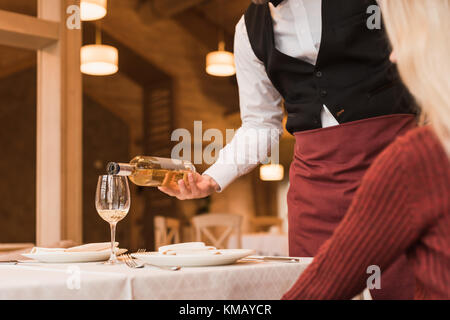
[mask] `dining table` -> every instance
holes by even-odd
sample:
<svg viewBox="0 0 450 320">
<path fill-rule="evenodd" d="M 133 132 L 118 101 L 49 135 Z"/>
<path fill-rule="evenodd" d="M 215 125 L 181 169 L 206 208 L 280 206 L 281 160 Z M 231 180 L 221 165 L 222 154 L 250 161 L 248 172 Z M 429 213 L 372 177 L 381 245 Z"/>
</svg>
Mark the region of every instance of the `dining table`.
<svg viewBox="0 0 450 320">
<path fill-rule="evenodd" d="M 75 299 L 100 300 L 104 299 L 143 300 L 153 299 L 160 300 L 278 300 L 293 285 L 299 276 L 311 262 L 313 258 L 300 258 L 297 262 L 277 261 L 265 261 L 242 259 L 231 265 L 199 267 L 184 267 L 177 271 L 164 270 L 151 266 L 139 269 L 133 269 L 124 264 L 108 266 L 98 262 L 58 264 L 29 261 L 12 264 L 0 263 L 0 299 L 57 299 Z"/>
</svg>

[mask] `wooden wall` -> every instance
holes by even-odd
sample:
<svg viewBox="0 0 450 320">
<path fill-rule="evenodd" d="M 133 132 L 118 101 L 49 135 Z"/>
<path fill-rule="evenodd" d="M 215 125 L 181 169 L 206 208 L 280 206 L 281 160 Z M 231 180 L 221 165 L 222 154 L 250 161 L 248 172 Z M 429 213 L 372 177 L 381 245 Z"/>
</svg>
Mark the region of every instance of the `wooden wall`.
<svg viewBox="0 0 450 320">
<path fill-rule="evenodd" d="M 83 101 L 83 120 L 84 126 L 83 137 L 83 235 L 84 242 L 104 242 L 109 240 L 110 234 L 108 223 L 101 219 L 96 210 L 95 205 L 95 195 L 98 176 L 105 174 L 106 163 L 115 159 L 128 159 L 129 155 L 130 139 L 129 125 L 121 118 L 86 95 Z M 117 229 L 117 239 L 122 247 L 130 248 L 130 217 L 119 222 Z M 130 211 L 130 216 L 132 215 L 134 210 L 133 206 Z"/>
<path fill-rule="evenodd" d="M 34 242 L 36 235 L 36 156 L 36 68 L 34 67 L 4 78 L 0 79 L 0 147 L 2 151 L 0 158 L 0 166 L 2 170 L 0 182 L 0 242 Z"/>
</svg>

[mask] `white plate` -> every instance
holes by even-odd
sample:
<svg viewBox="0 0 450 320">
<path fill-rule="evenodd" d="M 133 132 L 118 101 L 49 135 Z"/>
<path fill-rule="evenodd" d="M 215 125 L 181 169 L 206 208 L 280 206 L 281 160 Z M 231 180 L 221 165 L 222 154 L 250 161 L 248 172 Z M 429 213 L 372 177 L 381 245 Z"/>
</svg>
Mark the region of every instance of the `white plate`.
<svg viewBox="0 0 450 320">
<path fill-rule="evenodd" d="M 158 252 L 136 253 L 130 254 L 135 258 L 147 263 L 162 266 L 198 267 L 205 266 L 212 266 L 233 264 L 238 260 L 253 254 L 256 252 L 250 249 L 220 249 L 221 254 L 214 255 L 202 254 L 178 255 L 164 255 Z"/>
<path fill-rule="evenodd" d="M 108 260 L 110 255 L 110 251 L 103 251 L 99 252 L 47 252 L 31 254 L 21 254 L 24 256 L 36 260 L 40 262 L 49 263 L 70 263 L 93 262 L 104 261 Z M 117 252 L 118 255 L 123 253 L 127 251 L 127 249 L 118 249 Z"/>
</svg>

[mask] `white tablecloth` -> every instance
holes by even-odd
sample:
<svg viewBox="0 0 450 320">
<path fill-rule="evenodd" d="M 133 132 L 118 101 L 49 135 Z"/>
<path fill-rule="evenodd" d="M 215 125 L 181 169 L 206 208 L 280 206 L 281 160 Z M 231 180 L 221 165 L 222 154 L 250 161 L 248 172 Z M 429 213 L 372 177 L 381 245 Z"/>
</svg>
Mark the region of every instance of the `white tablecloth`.
<svg viewBox="0 0 450 320">
<path fill-rule="evenodd" d="M 96 263 L 74 264 L 43 264 L 31 263 L 19 265 L 0 265 L 0 299 L 174 299 L 210 299 L 219 300 L 226 299 L 230 300 L 259 299 L 279 299 L 293 284 L 312 259 L 306 258 L 299 263 L 267 262 L 239 262 L 234 265 L 196 268 L 184 268 L 179 271 L 167 271 L 149 267 L 141 269 L 131 269 L 124 265 L 114 266 L 106 266 Z"/>
<path fill-rule="evenodd" d="M 276 256 L 289 256 L 288 243 L 288 238 L 287 234 L 270 233 L 266 232 L 267 233 L 250 233 L 242 235 L 242 248 L 247 249 L 251 249 L 255 250 L 257 255 Z M 233 234 L 229 239 L 228 244 L 228 248 L 237 248 L 237 237 Z"/>
</svg>

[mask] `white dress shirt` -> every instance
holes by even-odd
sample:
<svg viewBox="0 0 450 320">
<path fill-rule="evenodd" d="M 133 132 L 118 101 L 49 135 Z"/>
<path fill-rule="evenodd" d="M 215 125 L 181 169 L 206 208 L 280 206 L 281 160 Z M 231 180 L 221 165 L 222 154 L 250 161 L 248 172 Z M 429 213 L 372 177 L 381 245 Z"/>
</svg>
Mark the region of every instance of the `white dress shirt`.
<svg viewBox="0 0 450 320">
<path fill-rule="evenodd" d="M 267 161 L 271 151 L 270 146 L 278 143 L 283 130 L 282 126 L 283 112 L 281 105 L 282 98 L 280 94 L 274 87 L 266 72 L 264 64 L 256 57 L 251 47 L 243 16 L 236 26 L 234 54 L 235 56 L 236 74 L 239 88 L 240 108 L 242 123 L 231 142 L 220 151 L 218 159 L 204 174 L 208 175 L 216 181 L 222 190 L 238 177 L 247 173 L 253 169 L 261 162 Z M 276 48 L 285 54 L 310 63 L 315 64 L 317 59 L 320 46 L 322 29 L 321 0 L 285 0 L 276 7 L 269 3 L 273 23 Z M 321 115 L 322 128 L 339 124 L 324 105 Z M 258 148 L 251 148 L 256 142 L 245 138 L 251 130 L 261 132 L 271 132 L 266 138 L 263 133 L 258 139 Z"/>
</svg>

